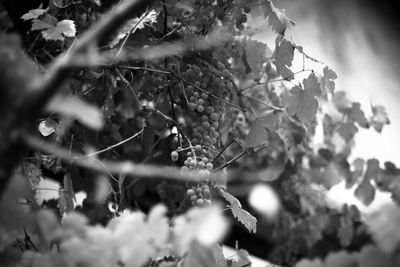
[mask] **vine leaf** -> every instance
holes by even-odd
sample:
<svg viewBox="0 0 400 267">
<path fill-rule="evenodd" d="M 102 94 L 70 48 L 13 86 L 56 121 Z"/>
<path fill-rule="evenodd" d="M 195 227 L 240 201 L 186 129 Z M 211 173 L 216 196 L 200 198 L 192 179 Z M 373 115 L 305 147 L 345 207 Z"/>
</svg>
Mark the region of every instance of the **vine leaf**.
<svg viewBox="0 0 400 267">
<path fill-rule="evenodd" d="M 291 80 L 295 77 L 293 73 L 289 68 L 292 64 L 293 59 L 294 55 L 294 47 L 291 42 L 285 39 L 281 40 L 283 38 L 279 36 L 276 39 L 275 61 L 275 64 L 277 68 L 277 70 L 279 74 L 282 78 L 287 80 Z"/>
<path fill-rule="evenodd" d="M 320 85 L 316 76 L 314 72 L 310 72 L 312 73 L 305 79 L 303 81 L 304 90 L 310 92 L 313 96 L 317 96 L 317 97 L 321 95 L 321 92 Z"/>
<path fill-rule="evenodd" d="M 56 41 L 57 40 L 64 41 L 64 36 L 69 37 L 74 37 L 76 34 L 76 29 L 74 21 L 70 20 L 65 20 L 59 21 L 54 17 L 50 15 L 46 15 L 43 19 L 35 19 L 32 21 L 32 25 L 31 29 L 32 31 L 36 30 L 40 30 L 44 39 L 47 40 L 52 40 Z"/>
<path fill-rule="evenodd" d="M 294 47 L 291 42 L 285 39 L 283 39 L 277 47 L 275 53 L 275 58 L 276 64 L 281 65 L 285 65 L 289 67 L 292 66 L 292 62 L 294 57 Z"/>
<path fill-rule="evenodd" d="M 52 119 L 48 118 L 44 120 L 43 120 L 39 123 L 38 128 L 39 132 L 45 137 L 46 137 L 56 132 L 56 131 L 58 127 L 58 123 Z"/>
<path fill-rule="evenodd" d="M 261 146 L 267 142 L 269 134 L 268 133 L 265 126 L 264 127 L 264 122 L 260 119 L 258 118 L 257 117 L 244 141 L 244 145 L 248 148 L 254 148 L 254 150 L 260 149 L 260 145 Z"/>
<path fill-rule="evenodd" d="M 318 110 L 318 103 L 313 94 L 298 87 L 295 87 L 290 91 L 291 95 L 287 104 L 287 108 L 288 114 L 292 116 L 295 115 L 303 122 L 307 124 L 313 121 Z"/>
<path fill-rule="evenodd" d="M 103 117 L 102 113 L 100 109 L 76 97 L 60 96 L 55 96 L 50 102 L 47 106 L 46 109 L 51 112 L 56 112 L 56 113 L 77 119 L 82 123 L 87 126 L 95 130 L 102 128 L 103 124 Z"/>
<path fill-rule="evenodd" d="M 390 124 L 390 119 L 389 121 L 388 115 L 386 111 L 385 107 L 379 105 L 377 106 L 372 106 L 372 110 L 373 116 L 371 120 L 371 123 L 374 128 L 377 132 L 381 133 L 382 129 L 384 125 Z"/>
<path fill-rule="evenodd" d="M 335 83 L 333 80 L 337 79 L 337 74 L 332 70 L 328 67 L 326 66 L 323 70 L 323 76 L 321 79 L 321 88 L 324 96 L 325 96 L 329 93 L 333 94 L 335 90 Z"/>
<path fill-rule="evenodd" d="M 252 232 L 255 233 L 256 229 L 257 219 L 241 207 L 239 200 L 234 197 L 234 196 L 222 189 L 218 189 L 223 198 L 230 203 L 231 213 L 232 211 L 233 216 L 247 228 L 250 233 Z"/>
<path fill-rule="evenodd" d="M 146 25 L 147 24 L 154 24 L 157 20 L 158 14 L 155 10 L 151 10 L 151 11 L 144 13 L 141 17 L 130 20 L 122 27 L 115 38 L 113 39 L 109 45 L 111 49 L 112 48 L 115 47 L 120 41 L 122 39 L 129 34 L 134 32 L 139 29 L 143 29 Z"/>
<path fill-rule="evenodd" d="M 265 18 L 268 18 L 268 21 L 274 31 L 279 34 L 284 34 L 287 28 L 291 29 L 294 25 L 295 27 L 295 22 L 288 18 L 283 12 L 283 10 L 277 9 L 274 5 L 271 0 L 266 0 L 266 4 L 262 6 L 262 10 Z"/>
</svg>

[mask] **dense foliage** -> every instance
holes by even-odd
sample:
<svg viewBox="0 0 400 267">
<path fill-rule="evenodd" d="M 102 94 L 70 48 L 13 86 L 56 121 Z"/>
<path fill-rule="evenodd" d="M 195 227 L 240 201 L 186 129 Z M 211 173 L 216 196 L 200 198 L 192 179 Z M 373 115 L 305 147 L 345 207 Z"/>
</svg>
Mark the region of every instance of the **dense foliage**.
<svg viewBox="0 0 400 267">
<path fill-rule="evenodd" d="M 350 101 L 344 92 L 335 90 L 336 73 L 326 65 L 321 73 L 307 68 L 309 62 L 324 64 L 310 56 L 287 34 L 296 24 L 269 0 L 114 1 L 68 1 L 50 0 L 48 5 L 25 11 L 21 17 L 7 17 L 5 25 L 19 25 L 19 37 L 5 30 L 0 37 L 1 112 L 5 115 L 0 119 L 0 191 L 2 195 L 0 225 L 0 262 L 7 266 L 248 266 L 248 252 L 238 249 L 236 259 L 225 258 L 219 245 L 228 231 L 227 218 L 234 218 L 233 227 L 249 232 L 245 239 L 262 241 L 239 242 L 239 246 L 282 266 L 400 266 L 399 248 L 400 238 L 397 226 L 400 221 L 400 171 L 393 163 L 385 162 L 384 167 L 375 159 L 348 160 L 359 128 L 381 131 L 389 121 L 384 106 L 371 106 L 373 117 L 366 117 L 359 103 Z M 371 215 L 364 215 L 354 206 L 335 207 L 326 197 L 325 192 L 343 180 L 349 188 L 356 186 L 355 195 L 365 206 L 373 202 L 376 191 L 391 192 L 394 202 Z M 277 201 L 275 210 L 264 210 L 248 203 L 247 196 L 254 186 L 271 191 L 271 202 Z M 43 186 L 48 178 L 61 183 L 56 200 L 37 201 L 42 191 L 53 190 Z M 256 33 L 268 31 L 276 36 L 274 44 L 267 45 L 255 39 Z M 303 69 L 291 69 L 295 54 L 303 58 Z M 82 205 L 78 205 L 75 192 L 87 192 Z"/>
</svg>

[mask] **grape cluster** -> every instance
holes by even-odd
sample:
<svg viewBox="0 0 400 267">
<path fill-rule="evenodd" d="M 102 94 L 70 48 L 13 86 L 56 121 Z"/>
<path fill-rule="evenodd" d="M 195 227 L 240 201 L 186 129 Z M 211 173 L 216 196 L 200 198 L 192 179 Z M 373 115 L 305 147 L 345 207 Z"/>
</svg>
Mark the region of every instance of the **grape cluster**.
<svg viewBox="0 0 400 267">
<path fill-rule="evenodd" d="M 186 194 L 190 201 L 193 206 L 200 206 L 207 205 L 211 204 L 211 192 L 209 187 L 207 184 L 203 184 L 198 186 L 194 186 L 186 191 Z"/>
<path fill-rule="evenodd" d="M 247 15 L 245 15 L 251 11 L 251 9 L 247 4 L 243 3 L 235 3 L 235 1 L 231 0 L 217 0 L 217 7 L 215 13 L 217 18 L 222 21 L 227 19 L 226 18 L 228 17 L 228 20 L 232 20 L 236 26 L 236 27 L 239 31 L 243 31 L 244 29 L 244 25 L 247 21 Z M 230 16 L 227 16 L 227 14 L 230 14 Z"/>
<path fill-rule="evenodd" d="M 202 184 L 196 188 L 188 190 L 187 194 L 190 198 L 192 202 L 198 205 L 204 200 L 210 200 L 209 189 L 203 190 L 209 180 L 210 175 L 213 168 L 213 161 L 218 149 L 219 132 L 220 122 L 225 107 L 221 99 L 229 100 L 229 92 L 233 86 L 232 82 L 228 79 L 223 78 L 227 76 L 225 65 L 221 62 L 217 62 L 217 70 L 212 71 L 206 68 L 201 68 L 196 65 L 188 65 L 186 69 L 181 74 L 183 78 L 187 81 L 185 91 L 188 101 L 189 112 L 187 117 L 193 131 L 189 143 L 188 152 L 184 153 L 185 157 L 181 170 L 183 175 L 196 175 Z M 174 161 L 178 161 L 180 155 L 177 151 L 173 151 L 170 158 Z M 192 200 L 196 197 L 196 201 Z"/>
</svg>

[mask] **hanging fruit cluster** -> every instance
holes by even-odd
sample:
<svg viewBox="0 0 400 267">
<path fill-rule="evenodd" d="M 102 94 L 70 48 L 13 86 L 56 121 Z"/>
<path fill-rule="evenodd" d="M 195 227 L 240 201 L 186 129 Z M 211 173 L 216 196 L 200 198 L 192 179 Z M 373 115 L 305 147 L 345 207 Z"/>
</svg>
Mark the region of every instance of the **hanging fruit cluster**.
<svg viewBox="0 0 400 267">
<path fill-rule="evenodd" d="M 182 74 L 182 78 L 187 81 L 185 91 L 188 102 L 189 113 L 185 115 L 188 122 L 193 130 L 189 139 L 189 147 L 171 153 L 171 159 L 178 162 L 179 156 L 184 157 L 183 165 L 181 171 L 183 175 L 196 175 L 199 179 L 198 184 L 187 190 L 187 196 L 193 205 L 202 205 L 210 202 L 211 198 L 211 194 L 209 186 L 211 172 L 214 167 L 213 163 L 219 150 L 219 140 L 220 134 L 218 130 L 225 109 L 225 105 L 223 101 L 229 99 L 229 92 L 233 85 L 229 79 L 225 79 L 226 75 L 225 66 L 222 62 L 218 62 L 217 65 L 218 70 L 213 72 L 208 68 L 201 68 L 196 65 L 188 65 Z"/>
</svg>

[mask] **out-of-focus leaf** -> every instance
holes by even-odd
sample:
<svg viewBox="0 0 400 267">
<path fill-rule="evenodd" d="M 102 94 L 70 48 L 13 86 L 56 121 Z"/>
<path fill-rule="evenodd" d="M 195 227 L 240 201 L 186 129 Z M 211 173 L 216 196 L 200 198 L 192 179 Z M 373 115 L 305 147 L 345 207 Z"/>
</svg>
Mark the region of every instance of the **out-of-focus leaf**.
<svg viewBox="0 0 400 267">
<path fill-rule="evenodd" d="M 351 108 L 348 112 L 348 115 L 349 119 L 355 121 L 359 126 L 364 128 L 368 128 L 369 126 L 368 120 L 366 118 L 364 113 L 361 109 L 361 107 L 359 103 L 352 103 L 352 107 Z"/>
<path fill-rule="evenodd" d="M 173 250 L 176 255 L 182 255 L 186 253 L 191 243 L 194 241 L 198 242 L 203 245 L 208 247 L 213 245 L 220 241 L 224 236 L 227 230 L 227 222 L 223 216 L 219 207 L 213 206 L 205 208 L 193 208 L 183 215 L 178 217 L 174 220 L 173 237 Z"/>
<path fill-rule="evenodd" d="M 219 191 L 223 198 L 225 198 L 230 204 L 231 211 L 235 218 L 236 218 L 247 228 L 249 232 L 253 232 L 255 233 L 257 228 L 256 223 L 257 225 L 257 219 L 241 207 L 239 200 L 235 198 L 235 197 L 224 190 L 220 189 Z"/>
<path fill-rule="evenodd" d="M 46 10 L 48 9 L 44 9 L 38 8 L 39 9 L 35 9 L 29 10 L 29 12 L 21 16 L 21 19 L 25 21 L 35 19 L 41 16 L 48 11 Z"/>
<path fill-rule="evenodd" d="M 367 168 L 363 178 L 363 181 L 368 182 L 370 182 L 371 179 L 376 179 L 378 175 L 380 169 L 379 168 L 379 161 L 376 159 L 369 159 L 367 162 Z"/>
<path fill-rule="evenodd" d="M 39 168 L 34 164 L 28 162 L 23 164 L 23 173 L 25 176 L 30 182 L 32 186 L 36 187 L 40 183 L 41 175 L 42 177 L 42 172 L 40 168 Z"/>
<path fill-rule="evenodd" d="M 386 111 L 385 107 L 381 106 L 377 105 L 379 106 L 372 106 L 372 110 L 373 116 L 371 120 L 372 125 L 376 131 L 380 133 L 381 132 L 384 125 L 390 124 L 390 119 L 389 121 L 388 115 Z"/>
<path fill-rule="evenodd" d="M 365 162 L 364 159 L 358 158 L 353 161 L 353 170 L 351 176 L 348 177 L 352 179 L 347 179 L 346 182 L 346 188 L 351 188 L 359 179 L 362 176 L 364 169 Z"/>
<path fill-rule="evenodd" d="M 55 112 L 67 116 L 72 117 L 78 120 L 85 125 L 93 129 L 97 130 L 103 127 L 103 118 L 102 113 L 100 109 L 76 97 L 64 96 L 55 96 L 50 102 L 47 106 L 46 109 L 51 112 Z"/>
<path fill-rule="evenodd" d="M 369 215 L 365 221 L 372 236 L 374 240 L 379 247 L 383 251 L 388 254 L 390 254 L 400 247 L 400 233 L 399 229 L 400 221 L 400 210 L 395 204 L 391 203 L 383 206 L 380 209 Z"/>
<path fill-rule="evenodd" d="M 327 166 L 323 175 L 323 182 L 326 188 L 329 189 L 342 181 L 342 173 L 340 172 L 340 168 L 337 164 L 337 163 L 332 161 Z"/>
<path fill-rule="evenodd" d="M 300 261 L 296 264 L 296 267 L 325 267 L 324 263 L 319 259 L 312 260 L 304 259 Z"/>
<path fill-rule="evenodd" d="M 234 258 L 232 260 L 232 265 L 229 266 L 233 267 L 236 267 L 251 266 L 251 262 L 249 253 L 245 250 L 243 249 L 239 249 L 236 254 Z"/>
<path fill-rule="evenodd" d="M 391 266 L 399 266 L 398 263 L 398 259 L 397 261 L 397 265 L 395 262 L 395 258 L 381 250 L 379 246 L 379 248 L 373 245 L 367 245 L 369 246 L 364 246 L 359 254 L 358 256 L 357 254 L 358 267 L 362 267 Z"/>
<path fill-rule="evenodd" d="M 225 265 L 216 259 L 211 248 L 203 246 L 197 242 L 191 242 L 189 250 L 187 256 L 186 256 L 184 261 L 183 266 L 188 267 L 196 267 L 200 266 L 205 267 L 227 267 L 226 262 Z"/>
<path fill-rule="evenodd" d="M 353 267 L 357 266 L 357 259 L 351 254 L 346 251 L 342 251 L 338 252 L 330 253 L 326 258 L 324 267 Z"/>
<path fill-rule="evenodd" d="M 364 182 L 364 181 L 359 184 L 354 193 L 355 197 L 361 201 L 361 202 L 367 206 L 370 204 L 371 204 L 375 197 L 375 189 L 373 185 L 369 182 Z"/>
<path fill-rule="evenodd" d="M 268 137 L 269 135 L 264 125 L 263 121 L 257 118 L 253 123 L 253 124 L 250 130 L 244 141 L 244 145 L 248 148 L 253 148 L 256 150 L 260 148 L 260 146 L 261 146 L 267 143 Z"/>
<path fill-rule="evenodd" d="M 337 131 L 343 139 L 347 142 L 351 141 L 354 137 L 355 135 L 358 131 L 357 127 L 352 123 L 343 123 L 338 127 Z"/>
</svg>

